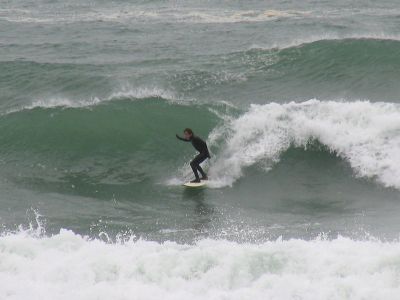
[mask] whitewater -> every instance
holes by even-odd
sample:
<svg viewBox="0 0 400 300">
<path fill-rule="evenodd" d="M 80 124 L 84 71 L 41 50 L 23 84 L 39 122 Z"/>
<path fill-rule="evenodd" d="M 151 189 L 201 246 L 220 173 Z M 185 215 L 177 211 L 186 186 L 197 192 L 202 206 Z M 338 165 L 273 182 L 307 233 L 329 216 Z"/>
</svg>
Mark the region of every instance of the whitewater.
<svg viewBox="0 0 400 300">
<path fill-rule="evenodd" d="M 211 168 L 212 175 L 223 184 L 231 184 L 243 174 L 242 170 L 246 167 L 263 162 L 267 170 L 274 164 L 278 163 L 280 155 L 291 147 L 301 147 L 307 149 L 307 146 L 317 141 L 326 147 L 331 152 L 349 162 L 354 171 L 355 175 L 375 179 L 385 186 L 400 188 L 400 108 L 398 104 L 390 103 L 372 103 L 365 101 L 346 102 L 309 100 L 305 102 L 299 103 L 252 105 L 249 111 L 236 119 L 230 120 L 221 127 L 214 130 L 211 134 L 212 143 L 222 137 L 227 137 L 224 149 Z"/>
<path fill-rule="evenodd" d="M 25 231 L 0 237 L 0 279 L 2 283 L 0 293 L 2 299 L 154 299 L 357 299 L 397 299 L 400 292 L 399 281 L 400 242 L 382 242 L 374 239 L 357 241 L 342 237 L 329 241 L 322 237 L 309 241 L 295 239 L 285 240 L 280 239 L 260 244 L 241 244 L 220 240 L 202 240 L 190 245 L 182 245 L 172 242 L 159 243 L 132 238 L 113 243 L 84 237 L 67 230 L 63 230 L 58 234 L 48 237 Z"/>
</svg>

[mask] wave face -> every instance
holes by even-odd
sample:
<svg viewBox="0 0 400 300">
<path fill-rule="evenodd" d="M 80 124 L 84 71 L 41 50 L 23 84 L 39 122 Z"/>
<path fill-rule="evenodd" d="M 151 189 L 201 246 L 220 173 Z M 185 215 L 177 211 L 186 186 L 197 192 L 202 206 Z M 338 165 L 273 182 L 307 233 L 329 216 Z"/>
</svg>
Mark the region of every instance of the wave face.
<svg viewBox="0 0 400 300">
<path fill-rule="evenodd" d="M 12 162 L 16 159 L 20 161 L 19 166 L 28 168 L 33 164 L 40 164 L 51 170 L 79 164 L 85 159 L 85 166 L 90 169 L 95 160 L 109 158 L 111 164 L 103 164 L 104 172 L 117 162 L 119 170 L 126 170 L 125 164 L 134 164 L 137 170 L 146 169 L 146 160 L 156 160 L 159 165 L 147 175 L 153 177 L 172 166 L 167 161 L 176 160 L 176 148 L 180 146 L 174 138 L 174 133 L 181 131 L 181 124 L 188 123 L 192 115 L 197 115 L 199 133 L 212 130 L 209 141 L 215 156 L 210 168 L 210 173 L 214 179 L 212 186 L 219 187 L 230 185 L 243 176 L 246 168 L 257 166 L 269 170 L 280 161 L 280 157 L 290 149 L 298 147 L 306 150 L 318 142 L 323 146 L 321 150 L 331 152 L 349 163 L 355 175 L 376 180 L 384 186 L 400 189 L 399 157 L 400 107 L 392 103 L 373 103 L 365 101 L 343 102 L 311 100 L 299 103 L 252 105 L 250 109 L 236 117 L 237 110 L 232 111 L 223 104 L 211 106 L 174 104 L 159 98 L 146 98 L 134 101 L 123 99 L 85 108 L 73 107 L 69 108 L 51 107 L 52 103 L 46 103 L 50 108 L 38 107 L 8 114 L 0 118 L 0 126 L 4 133 L 1 138 L 3 159 Z M 55 102 L 63 105 L 69 102 Z"/>
<path fill-rule="evenodd" d="M 204 132 L 209 131 L 218 119 L 206 107 L 182 105 L 171 103 L 166 99 L 152 97 L 139 99 L 126 98 L 122 95 L 115 95 L 114 100 L 83 103 L 62 100 L 42 103 L 33 103 L 32 107 L 3 115 L 0 119 L 0 126 L 3 134 L 0 139 L 3 144 L 1 151 L 4 163 L 3 174 L 15 179 L 21 171 L 25 176 L 50 180 L 56 178 L 63 179 L 70 171 L 74 174 L 85 174 L 100 182 L 126 183 L 131 180 L 142 180 L 149 177 L 154 179 L 171 167 L 176 168 L 173 161 L 179 154 L 176 150 L 178 143 L 174 134 L 182 131 L 182 124 L 189 123 L 194 113 L 199 119 L 197 127 L 203 127 Z M 152 167 L 147 164 L 150 159 L 154 163 Z"/>
<path fill-rule="evenodd" d="M 388 243 L 376 241 L 354 241 L 344 238 L 329 241 L 320 239 L 307 242 L 303 240 L 273 241 L 257 245 L 220 241 L 204 240 L 193 245 L 181 245 L 171 242 L 162 244 L 146 241 L 127 241 L 123 243 L 108 244 L 98 240 L 89 240 L 64 229 L 58 234 L 51 237 L 39 238 L 22 233 L 3 236 L 0 238 L 2 287 L 0 295 L 3 299 L 104 299 L 108 298 L 129 299 L 217 299 L 316 299 L 397 299 L 400 290 L 396 282 L 399 275 L 398 261 L 400 254 L 400 246 L 398 242 Z M 20 289 L 23 281 L 24 288 Z"/>
<path fill-rule="evenodd" d="M 311 100 L 306 102 L 300 103 L 253 105 L 249 111 L 240 117 L 231 121 L 220 129 L 215 130 L 212 137 L 216 138 L 228 136 L 224 148 L 211 169 L 214 176 L 223 178 L 223 182 L 230 184 L 241 176 L 243 168 L 256 164 L 265 163 L 266 168 L 271 168 L 273 164 L 278 162 L 280 155 L 292 146 L 306 148 L 314 141 L 318 141 L 330 151 L 348 161 L 357 175 L 369 178 L 375 178 L 384 185 L 400 188 L 399 174 L 400 159 L 399 155 L 400 135 L 400 107 L 395 104 L 385 103 L 355 102 L 339 102 Z"/>
</svg>

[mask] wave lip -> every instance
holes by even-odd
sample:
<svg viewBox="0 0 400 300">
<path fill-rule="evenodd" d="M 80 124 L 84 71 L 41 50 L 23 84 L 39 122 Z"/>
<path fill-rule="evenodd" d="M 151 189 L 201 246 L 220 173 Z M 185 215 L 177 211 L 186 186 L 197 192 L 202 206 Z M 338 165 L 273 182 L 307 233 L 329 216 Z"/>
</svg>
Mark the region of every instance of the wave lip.
<svg viewBox="0 0 400 300">
<path fill-rule="evenodd" d="M 219 185 L 229 185 L 242 176 L 243 169 L 255 164 L 264 164 L 267 170 L 279 161 L 280 155 L 291 146 L 306 148 L 310 142 L 317 140 L 339 156 L 348 161 L 357 176 L 375 179 L 386 187 L 394 187 L 400 190 L 400 105 L 391 103 L 372 103 L 367 101 L 345 102 L 309 100 L 305 102 L 299 103 L 252 105 L 248 112 L 217 129 L 211 134 L 213 143 L 223 136 L 228 136 L 224 149 L 211 168 L 212 177 L 219 178 Z"/>
<path fill-rule="evenodd" d="M 400 256 L 400 242 L 356 241 L 341 237 L 331 241 L 319 239 L 310 241 L 298 240 L 279 240 L 258 244 L 241 244 L 220 240 L 203 240 L 193 245 L 182 245 L 171 242 L 161 243 L 139 240 L 112 244 L 97 240 L 90 240 L 75 234 L 71 231 L 62 230 L 59 234 L 49 237 L 37 237 L 24 233 L 11 234 L 0 237 L 1 260 L 0 269 L 0 277 L 2 284 L 0 295 L 2 299 L 92 299 L 195 299 L 386 299 L 397 299 L 400 289 L 397 279 L 399 275 L 398 260 Z"/>
</svg>

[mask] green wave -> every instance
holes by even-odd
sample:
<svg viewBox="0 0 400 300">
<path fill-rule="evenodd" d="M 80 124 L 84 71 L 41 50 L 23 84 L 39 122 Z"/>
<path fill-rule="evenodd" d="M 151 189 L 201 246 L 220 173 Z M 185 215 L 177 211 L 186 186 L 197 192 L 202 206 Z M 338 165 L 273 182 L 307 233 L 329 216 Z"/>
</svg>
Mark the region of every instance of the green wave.
<svg viewBox="0 0 400 300">
<path fill-rule="evenodd" d="M 0 97 L 0 111 L 6 111 L 11 108 L 26 106 L 39 99 L 50 99 L 55 97 L 80 100 L 94 98 L 107 99 L 115 93 L 126 90 L 155 89 L 169 91 L 181 99 L 194 99 L 209 103 L 218 100 L 230 101 L 238 105 L 247 106 L 251 103 L 265 103 L 271 101 L 307 100 L 311 98 L 324 99 L 366 99 L 380 101 L 398 102 L 400 90 L 397 80 L 400 76 L 400 41 L 376 39 L 354 39 L 321 40 L 285 48 L 263 49 L 253 49 L 226 54 L 199 56 L 180 60 L 149 60 L 124 64 L 92 65 L 44 63 L 18 61 L 8 62 L 0 62 L 0 89 L 3 93 Z"/>
<path fill-rule="evenodd" d="M 149 98 L 141 101 L 121 100 L 84 108 L 37 108 L 16 112 L 0 117 L 0 131 L 4 134 L 0 135 L 2 167 L 0 173 L 14 179 L 20 174 L 24 177 L 47 180 L 61 180 L 66 176 L 78 174 L 91 178 L 98 183 L 103 182 L 120 183 L 153 179 L 172 168 L 177 169 L 193 152 L 189 145 L 179 142 L 174 135 L 181 132 L 186 127 L 191 127 L 201 136 L 206 137 L 211 130 L 219 121 L 218 117 L 204 106 L 191 106 L 174 104 L 161 99 Z"/>
<path fill-rule="evenodd" d="M 234 83 L 235 88 L 247 91 L 241 97 L 247 96 L 257 103 L 265 103 L 262 99 L 291 101 L 296 99 L 303 100 L 312 98 L 325 99 L 368 99 L 372 100 L 398 102 L 400 90 L 397 80 L 400 75 L 400 41 L 394 40 L 366 39 L 338 39 L 336 40 L 321 40 L 281 49 L 253 49 L 243 52 L 234 53 L 227 57 L 226 64 L 237 65 L 241 67 L 240 71 L 247 80 L 240 84 Z"/>
</svg>

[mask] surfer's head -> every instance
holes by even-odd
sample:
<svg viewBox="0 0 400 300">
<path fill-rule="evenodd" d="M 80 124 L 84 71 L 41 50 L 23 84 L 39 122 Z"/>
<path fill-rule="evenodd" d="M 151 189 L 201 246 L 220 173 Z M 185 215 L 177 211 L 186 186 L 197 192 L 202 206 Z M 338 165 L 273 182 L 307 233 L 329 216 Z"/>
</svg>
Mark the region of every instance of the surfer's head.
<svg viewBox="0 0 400 300">
<path fill-rule="evenodd" d="M 189 140 L 191 139 L 193 135 L 193 131 L 189 128 L 185 128 L 187 129 L 184 129 L 184 135 L 185 139 Z"/>
</svg>

